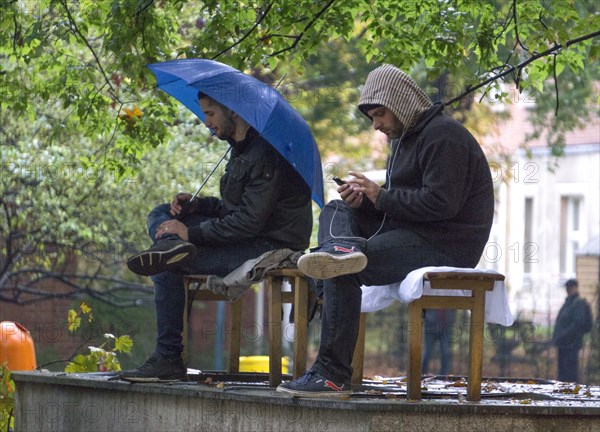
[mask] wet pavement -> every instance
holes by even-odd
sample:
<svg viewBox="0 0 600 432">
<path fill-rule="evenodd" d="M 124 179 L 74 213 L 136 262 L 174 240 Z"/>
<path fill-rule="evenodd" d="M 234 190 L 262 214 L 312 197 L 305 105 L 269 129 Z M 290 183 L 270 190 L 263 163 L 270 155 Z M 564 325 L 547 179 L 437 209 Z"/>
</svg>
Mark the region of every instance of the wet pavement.
<svg viewBox="0 0 600 432">
<path fill-rule="evenodd" d="M 511 404 L 525 406 L 576 406 L 600 408 L 600 386 L 590 386 L 581 384 L 539 379 L 497 378 L 483 378 L 480 404 L 499 405 Z M 274 391 L 268 385 L 268 376 L 264 374 L 249 374 L 229 375 L 217 372 L 204 372 L 189 370 L 188 374 L 190 381 L 227 391 L 259 390 Z M 467 382 L 465 377 L 455 376 L 424 376 L 422 380 L 422 400 L 441 400 L 447 403 L 466 403 Z M 406 399 L 407 389 L 407 380 L 405 376 L 393 377 L 364 377 L 361 388 L 354 388 L 350 400 Z M 283 379 L 292 379 L 289 375 Z"/>
<path fill-rule="evenodd" d="M 120 379 L 113 373 L 87 373 L 15 372 L 13 376 L 16 385 L 15 416 L 22 430 L 92 430 L 144 432 L 162 432 L 166 430 L 240 431 L 305 432 L 309 430 L 372 431 L 409 430 L 416 432 L 476 430 L 490 432 L 503 432 L 507 430 L 557 432 L 586 432 L 600 430 L 600 386 L 589 386 L 536 379 L 485 378 L 482 383 L 481 401 L 466 401 L 466 378 L 458 376 L 424 376 L 422 380 L 422 399 L 417 401 L 406 399 L 406 377 L 364 377 L 362 384 L 349 398 L 299 398 L 278 392 L 268 385 L 268 374 L 246 373 L 231 375 L 221 372 L 187 370 L 189 380 L 170 383 L 129 383 Z"/>
</svg>

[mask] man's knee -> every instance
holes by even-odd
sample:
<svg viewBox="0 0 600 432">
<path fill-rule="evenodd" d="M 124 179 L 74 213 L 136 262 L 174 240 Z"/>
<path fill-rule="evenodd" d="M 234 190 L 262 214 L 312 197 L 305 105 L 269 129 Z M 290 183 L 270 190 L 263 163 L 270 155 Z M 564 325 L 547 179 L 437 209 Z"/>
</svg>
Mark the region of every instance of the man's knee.
<svg viewBox="0 0 600 432">
<path fill-rule="evenodd" d="M 151 210 L 148 216 L 149 218 L 155 216 L 159 215 L 166 214 L 170 215 L 170 204 L 168 203 L 164 203 L 158 205 Z"/>
</svg>

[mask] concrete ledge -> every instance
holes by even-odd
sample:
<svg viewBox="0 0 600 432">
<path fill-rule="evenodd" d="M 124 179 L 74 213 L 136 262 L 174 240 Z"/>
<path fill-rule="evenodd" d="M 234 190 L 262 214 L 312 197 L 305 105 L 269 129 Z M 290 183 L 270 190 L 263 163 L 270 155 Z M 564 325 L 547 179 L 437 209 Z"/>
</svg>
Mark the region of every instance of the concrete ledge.
<svg viewBox="0 0 600 432">
<path fill-rule="evenodd" d="M 329 431 L 398 431 L 406 429 L 412 432 L 480 430 L 486 432 L 511 430 L 528 431 L 585 431 L 600 430 L 600 399 L 594 398 L 588 402 L 546 400 L 521 403 L 512 399 L 495 398 L 477 403 L 462 402 L 457 399 L 437 399 L 412 402 L 402 398 L 371 398 L 366 395 L 343 400 L 329 399 L 302 399 L 286 396 L 264 386 L 229 385 L 219 388 L 194 382 L 169 384 L 131 384 L 120 381 L 109 381 L 110 374 L 77 374 L 26 372 L 16 372 L 12 375 L 16 383 L 15 426 L 18 431 L 160 431 L 284 431 L 288 432 Z"/>
</svg>

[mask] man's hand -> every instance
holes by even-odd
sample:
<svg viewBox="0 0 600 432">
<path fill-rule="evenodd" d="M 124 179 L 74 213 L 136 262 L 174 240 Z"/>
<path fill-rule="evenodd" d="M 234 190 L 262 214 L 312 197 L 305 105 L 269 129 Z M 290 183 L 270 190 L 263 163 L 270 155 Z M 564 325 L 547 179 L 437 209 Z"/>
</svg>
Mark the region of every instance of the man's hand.
<svg viewBox="0 0 600 432">
<path fill-rule="evenodd" d="M 341 198 L 352 208 L 356 208 L 360 207 L 361 203 L 362 203 L 363 195 L 355 191 L 351 183 L 347 183 L 337 188 L 338 193 L 339 193 Z"/>
<path fill-rule="evenodd" d="M 360 198 L 360 202 L 362 202 L 362 195 L 366 196 L 369 200 L 375 203 L 379 192 L 381 190 L 381 186 L 369 179 L 362 173 L 350 171 L 349 175 L 355 177 L 349 181 L 350 186 L 355 194 L 359 194 Z M 349 204 L 354 207 L 350 202 Z"/>
<path fill-rule="evenodd" d="M 192 195 L 188 193 L 178 193 L 171 202 L 170 211 L 171 215 L 175 217 L 180 213 L 185 203 L 191 201 Z"/>
<path fill-rule="evenodd" d="M 188 229 L 186 225 L 179 221 L 174 219 L 163 222 L 159 226 L 155 236 L 157 240 L 164 235 L 170 234 L 174 234 L 178 235 L 181 239 L 185 241 L 189 241 Z"/>
</svg>

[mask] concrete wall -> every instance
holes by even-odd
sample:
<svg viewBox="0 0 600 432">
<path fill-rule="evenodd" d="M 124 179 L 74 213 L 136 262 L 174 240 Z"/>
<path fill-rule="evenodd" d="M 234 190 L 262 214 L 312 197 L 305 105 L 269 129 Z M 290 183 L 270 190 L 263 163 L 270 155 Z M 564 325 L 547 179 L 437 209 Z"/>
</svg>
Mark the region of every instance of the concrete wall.
<svg viewBox="0 0 600 432">
<path fill-rule="evenodd" d="M 327 431 L 412 431 L 505 431 L 509 430 L 549 432 L 554 431 L 585 431 L 600 430 L 600 403 L 590 407 L 575 403 L 563 404 L 545 403 L 540 406 L 524 405 L 508 400 L 499 400 L 476 403 L 462 403 L 457 400 L 426 400 L 419 402 L 409 402 L 404 399 L 366 398 L 353 398 L 349 400 L 314 399 L 297 399 L 284 396 L 271 389 L 229 389 L 225 391 L 202 385 L 181 383 L 174 385 L 147 384 L 133 385 L 122 382 L 110 382 L 101 376 L 95 378 L 49 374 L 16 373 L 17 395 L 15 411 L 17 431 L 107 431 L 151 432 L 156 431 L 280 431 L 290 432 Z"/>
</svg>

